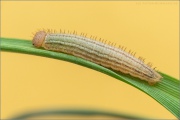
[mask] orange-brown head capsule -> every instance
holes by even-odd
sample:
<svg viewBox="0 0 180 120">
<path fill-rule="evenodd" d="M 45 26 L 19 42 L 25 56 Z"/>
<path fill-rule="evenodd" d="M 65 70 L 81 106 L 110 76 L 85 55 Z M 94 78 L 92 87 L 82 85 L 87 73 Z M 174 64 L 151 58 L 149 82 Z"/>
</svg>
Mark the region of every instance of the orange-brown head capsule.
<svg viewBox="0 0 180 120">
<path fill-rule="evenodd" d="M 41 47 L 45 39 L 47 33 L 44 31 L 40 31 L 36 33 L 33 39 L 32 44 L 36 47 Z"/>
</svg>

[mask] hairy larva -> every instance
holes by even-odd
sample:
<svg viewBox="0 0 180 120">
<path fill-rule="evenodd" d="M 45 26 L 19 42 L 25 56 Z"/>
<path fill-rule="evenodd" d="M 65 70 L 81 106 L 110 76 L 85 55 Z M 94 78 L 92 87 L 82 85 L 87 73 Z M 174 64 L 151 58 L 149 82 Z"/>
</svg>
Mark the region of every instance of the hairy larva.
<svg viewBox="0 0 180 120">
<path fill-rule="evenodd" d="M 108 68 L 111 68 L 116 71 L 119 71 L 126 74 L 130 74 L 131 76 L 139 78 L 146 81 L 150 84 L 154 84 L 159 81 L 161 80 L 162 76 L 148 65 L 144 63 L 143 59 L 134 57 L 133 55 L 127 52 L 123 49 L 117 48 L 102 42 L 94 40 L 95 39 L 88 38 L 82 35 L 80 36 L 73 33 L 74 34 L 58 33 L 51 33 L 43 31 L 40 31 L 35 34 L 32 42 L 35 47 L 42 47 L 45 49 L 69 54 L 88 60 L 101 65 Z"/>
</svg>

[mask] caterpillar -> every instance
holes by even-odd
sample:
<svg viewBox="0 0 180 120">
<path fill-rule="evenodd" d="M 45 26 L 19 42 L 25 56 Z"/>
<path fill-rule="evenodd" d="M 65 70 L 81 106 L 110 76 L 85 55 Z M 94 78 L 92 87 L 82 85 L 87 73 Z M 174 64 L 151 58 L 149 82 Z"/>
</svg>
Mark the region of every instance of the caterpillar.
<svg viewBox="0 0 180 120">
<path fill-rule="evenodd" d="M 133 55 L 132 54 L 125 51 L 124 49 L 115 47 L 113 46 L 100 41 L 96 41 L 95 38 L 89 38 L 84 35 L 76 35 L 74 31 L 74 33 L 61 33 L 47 32 L 43 30 L 36 32 L 36 33 L 33 38 L 32 43 L 35 47 L 40 48 L 40 47 L 49 50 L 58 52 L 62 52 L 68 54 L 85 59 L 86 60 L 90 61 L 103 66 L 107 68 L 110 68 L 116 71 L 121 72 L 125 74 L 129 74 L 134 77 L 147 81 L 150 85 L 152 85 L 158 82 L 162 79 L 162 76 L 154 69 L 152 69 L 150 65 L 144 63 L 143 59 L 139 58 L 137 58 Z"/>
</svg>

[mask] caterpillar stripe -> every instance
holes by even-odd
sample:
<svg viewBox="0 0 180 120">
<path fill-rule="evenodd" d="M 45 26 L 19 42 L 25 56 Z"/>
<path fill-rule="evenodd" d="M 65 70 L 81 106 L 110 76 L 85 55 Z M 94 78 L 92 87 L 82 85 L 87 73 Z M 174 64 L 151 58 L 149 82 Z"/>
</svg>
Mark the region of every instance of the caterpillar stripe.
<svg viewBox="0 0 180 120">
<path fill-rule="evenodd" d="M 45 49 L 70 54 L 76 56 L 103 66 L 126 74 L 130 74 L 131 76 L 139 78 L 146 81 L 150 84 L 155 84 L 155 83 L 160 81 L 162 77 L 162 76 L 148 65 L 144 63 L 144 61 L 135 57 L 131 54 L 123 50 L 104 43 L 84 36 L 79 36 L 74 34 L 56 33 L 49 33 L 44 31 L 40 31 L 35 34 L 32 42 L 35 47 L 40 48 L 38 47 L 42 47 Z"/>
</svg>

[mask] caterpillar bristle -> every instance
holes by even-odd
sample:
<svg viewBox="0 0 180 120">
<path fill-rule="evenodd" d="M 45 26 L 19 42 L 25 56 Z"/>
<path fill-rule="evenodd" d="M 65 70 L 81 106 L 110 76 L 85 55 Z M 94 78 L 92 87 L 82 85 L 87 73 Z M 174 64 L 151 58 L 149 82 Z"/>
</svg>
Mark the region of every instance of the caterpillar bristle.
<svg viewBox="0 0 180 120">
<path fill-rule="evenodd" d="M 135 58 L 136 53 L 135 51 L 133 55 Z"/>
<path fill-rule="evenodd" d="M 103 43 L 105 43 L 105 40 L 103 39 L 100 41 Z"/>
<path fill-rule="evenodd" d="M 147 65 L 150 67 L 152 67 L 152 63 L 148 62 Z"/>
<path fill-rule="evenodd" d="M 105 45 L 107 42 L 107 40 L 105 40 L 104 43 Z M 103 40 L 104 40 L 104 39 L 103 38 Z"/>
<path fill-rule="evenodd" d="M 94 38 L 96 41 L 97 36 Z"/>
<path fill-rule="evenodd" d="M 105 43 L 107 42 L 103 39 L 102 38 L 102 43 L 106 44 Z"/>
<path fill-rule="evenodd" d="M 111 45 L 112 46 L 115 44 L 112 42 Z"/>
<path fill-rule="evenodd" d="M 51 33 L 50 29 L 47 29 L 47 33 Z"/>
<path fill-rule="evenodd" d="M 124 51 L 126 51 L 127 47 L 126 48 L 125 46 Z"/>
</svg>

